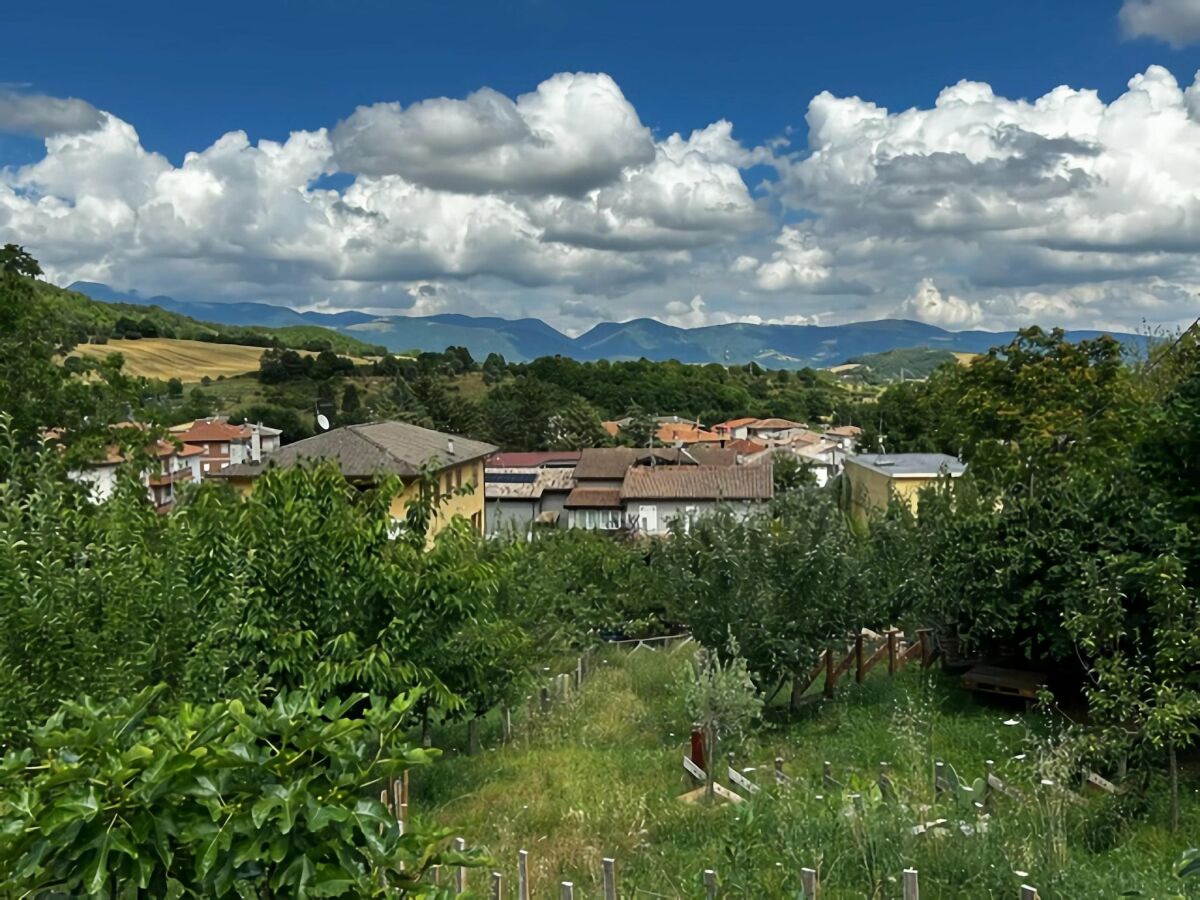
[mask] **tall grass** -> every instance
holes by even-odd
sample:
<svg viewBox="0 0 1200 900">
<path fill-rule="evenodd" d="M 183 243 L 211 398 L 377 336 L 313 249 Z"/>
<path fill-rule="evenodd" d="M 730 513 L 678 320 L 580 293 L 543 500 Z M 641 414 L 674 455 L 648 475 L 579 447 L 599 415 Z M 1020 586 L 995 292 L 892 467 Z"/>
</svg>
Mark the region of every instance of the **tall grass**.
<svg viewBox="0 0 1200 900">
<path fill-rule="evenodd" d="M 942 675 L 911 669 L 892 679 L 883 673 L 791 718 L 771 718 L 737 750 L 737 763 L 763 790 L 742 804 L 710 808 L 678 801 L 688 786 L 680 765 L 691 728 L 673 686 L 687 651 L 611 652 L 608 665 L 598 666 L 583 691 L 548 715 L 520 721 L 513 743 L 473 757 L 450 755 L 414 780 L 412 806 L 415 812 L 458 827 L 470 843 L 486 848 L 513 884 L 517 849 L 528 849 L 534 896 L 554 897 L 560 880 L 574 881 L 577 897 L 599 896 L 602 857 L 616 857 L 622 897 L 699 897 L 703 869 L 717 869 L 724 897 L 798 897 L 801 867 L 818 868 L 825 898 L 899 898 L 903 868 L 919 869 L 923 898 L 1016 898 L 1021 882 L 1037 884 L 1043 898 L 1113 897 L 1134 889 L 1154 898 L 1181 895 L 1186 887 L 1172 873 L 1172 863 L 1200 831 L 1195 779 L 1188 786 L 1183 828 L 1177 836 L 1165 830 L 1165 791 L 1156 783 L 1144 809 L 1101 798 L 1078 802 L 1071 744 L 1055 737 L 1053 724 L 1023 710 L 989 704 L 968 696 Z M 983 776 L 984 759 L 995 759 L 998 774 L 1024 792 L 1024 802 L 996 797 L 992 814 L 981 819 L 967 792 L 935 803 L 932 770 L 937 759 L 948 762 L 964 785 Z M 880 761 L 889 761 L 899 800 L 886 803 L 875 784 Z M 773 786 L 772 767 L 778 755 L 796 782 L 786 790 Z M 844 788 L 823 787 L 820 768 L 827 759 Z M 914 836 L 914 824 L 945 818 L 948 826 Z"/>
</svg>

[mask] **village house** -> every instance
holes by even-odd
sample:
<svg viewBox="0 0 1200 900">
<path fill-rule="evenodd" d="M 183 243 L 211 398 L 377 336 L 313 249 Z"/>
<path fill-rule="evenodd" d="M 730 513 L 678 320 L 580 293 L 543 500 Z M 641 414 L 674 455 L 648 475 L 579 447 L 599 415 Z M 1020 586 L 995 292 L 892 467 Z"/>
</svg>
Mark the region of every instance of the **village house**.
<svg viewBox="0 0 1200 900">
<path fill-rule="evenodd" d="M 842 450 L 848 453 L 853 454 L 858 452 L 858 444 L 862 434 L 862 428 L 852 425 L 836 426 L 825 430 L 822 436 L 827 440 L 838 443 Z"/>
<path fill-rule="evenodd" d="M 656 503 L 638 503 L 632 506 L 624 492 L 632 476 L 638 484 L 643 471 L 677 471 L 680 483 L 710 483 L 712 479 L 703 474 L 711 469 L 737 469 L 738 455 L 736 450 L 703 445 L 690 448 L 597 448 L 584 450 L 574 471 L 575 486 L 565 500 L 567 514 L 566 527 L 613 531 L 626 527 L 643 530 L 652 525 L 648 533 L 660 533 Z M 676 514 L 671 497 L 664 497 L 664 524 Z M 698 512 L 706 503 L 700 496 L 695 504 Z"/>
<path fill-rule="evenodd" d="M 159 513 L 165 513 L 173 507 L 176 498 L 178 485 L 201 481 L 200 450 L 165 440 L 159 440 L 146 449 L 151 461 L 148 467 L 139 474 L 149 499 Z M 75 481 L 89 486 L 92 502 L 102 502 L 110 498 L 117 488 L 119 468 L 130 460 L 129 456 L 114 446 L 107 449 L 104 458 L 68 472 L 68 477 Z"/>
<path fill-rule="evenodd" d="M 747 518 L 756 507 L 773 499 L 773 469 L 768 461 L 755 466 L 641 466 L 630 468 L 621 490 L 621 500 L 626 521 L 632 521 L 637 532 L 646 536 L 666 533 L 674 521 L 681 520 L 687 528 L 699 517 L 721 508 L 729 508 L 739 518 Z"/>
<path fill-rule="evenodd" d="M 535 525 L 556 526 L 561 516 L 566 498 L 574 486 L 574 469 L 581 455 L 580 451 L 544 451 L 540 452 L 501 452 L 488 457 L 485 463 L 484 480 L 487 532 L 489 536 L 513 530 L 527 536 Z"/>
<path fill-rule="evenodd" d="M 233 425 L 228 422 L 228 417 L 211 417 L 171 427 L 170 431 L 173 436 L 186 445 L 198 448 L 201 452 L 201 472 L 206 475 L 219 471 L 227 466 L 248 462 L 260 462 L 265 455 L 279 448 L 281 431 L 261 424 L 246 423 L 242 425 Z"/>
<path fill-rule="evenodd" d="M 432 469 L 441 493 L 452 494 L 438 507 L 429 532 L 431 537 L 458 515 L 466 518 L 479 533 L 485 533 L 484 458 L 496 451 L 495 446 L 397 421 L 383 421 L 334 429 L 285 446 L 263 457 L 262 462 L 244 462 L 227 466 L 209 474 L 225 479 L 239 491 L 249 493 L 256 479 L 272 467 L 292 467 L 307 461 L 330 461 L 336 464 L 345 478 L 354 485 L 366 488 L 376 484 L 381 476 L 397 476 L 403 485 L 391 503 L 391 516 L 398 522 L 403 521 L 409 504 L 419 496 L 421 477 L 427 467 Z M 459 493 L 466 486 L 474 490 Z"/>
<path fill-rule="evenodd" d="M 885 510 L 894 497 L 908 505 L 914 513 L 918 512 L 919 493 L 923 487 L 937 484 L 946 478 L 953 479 L 962 477 L 967 465 L 952 456 L 936 453 L 899 453 L 895 454 L 868 454 L 846 457 L 844 470 L 846 478 L 844 498 L 851 516 L 861 522 Z"/>
</svg>

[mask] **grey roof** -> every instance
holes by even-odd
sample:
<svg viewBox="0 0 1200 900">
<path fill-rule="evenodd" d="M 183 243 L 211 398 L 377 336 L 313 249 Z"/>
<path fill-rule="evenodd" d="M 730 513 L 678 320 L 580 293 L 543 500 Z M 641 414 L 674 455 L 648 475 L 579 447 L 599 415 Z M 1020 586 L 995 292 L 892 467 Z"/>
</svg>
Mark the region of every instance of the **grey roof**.
<svg viewBox="0 0 1200 900">
<path fill-rule="evenodd" d="M 770 500 L 773 495 L 773 470 L 769 460 L 759 465 L 749 466 L 724 466 L 714 465 L 638 467 L 628 470 L 621 493 L 622 499 L 739 500 Z"/>
<path fill-rule="evenodd" d="M 384 421 L 334 429 L 285 446 L 267 455 L 262 464 L 246 463 L 229 466 L 216 473 L 223 477 L 255 477 L 271 466 L 293 466 L 303 460 L 334 460 L 347 478 L 368 478 L 381 475 L 417 476 L 425 463 L 443 468 L 483 457 L 497 450 L 495 446 L 397 421 Z"/>
<path fill-rule="evenodd" d="M 609 480 L 622 478 L 632 465 L 648 465 L 653 461 L 669 465 L 696 465 L 734 466 L 738 462 L 736 449 L 696 445 L 688 448 L 663 447 L 647 448 L 589 448 L 582 451 L 580 459 L 575 468 L 575 477 L 580 480 L 601 479 Z"/>
<path fill-rule="evenodd" d="M 955 458 L 945 454 L 935 453 L 899 453 L 897 454 L 864 454 L 847 457 L 845 461 L 894 478 L 917 477 L 933 478 L 945 474 L 955 477 L 961 476 L 966 471 L 966 464 Z"/>
</svg>

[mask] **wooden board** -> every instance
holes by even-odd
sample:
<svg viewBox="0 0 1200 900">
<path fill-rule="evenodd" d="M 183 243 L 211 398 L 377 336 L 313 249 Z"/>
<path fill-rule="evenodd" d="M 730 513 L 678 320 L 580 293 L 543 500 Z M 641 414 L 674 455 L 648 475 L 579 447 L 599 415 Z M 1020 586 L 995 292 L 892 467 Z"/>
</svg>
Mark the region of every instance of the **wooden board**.
<svg viewBox="0 0 1200 900">
<path fill-rule="evenodd" d="M 1036 700 L 1039 689 L 1047 682 L 1045 673 L 983 665 L 976 665 L 961 677 L 961 686 L 966 689 L 1006 696 L 1018 697 L 1029 700 Z"/>
</svg>

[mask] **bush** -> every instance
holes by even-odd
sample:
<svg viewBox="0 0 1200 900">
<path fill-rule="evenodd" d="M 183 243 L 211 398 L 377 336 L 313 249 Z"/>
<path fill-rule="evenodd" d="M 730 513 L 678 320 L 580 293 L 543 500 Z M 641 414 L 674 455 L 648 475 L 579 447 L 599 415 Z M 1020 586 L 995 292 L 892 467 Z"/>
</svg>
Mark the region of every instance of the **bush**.
<svg viewBox="0 0 1200 900">
<path fill-rule="evenodd" d="M 389 704 L 364 705 L 361 694 L 320 706 L 306 693 L 280 694 L 271 702 L 227 700 L 207 706 L 184 705 L 172 714 L 148 715 L 160 691 L 153 688 L 103 707 L 85 700 L 69 703 L 34 734 L 32 748 L 8 753 L 0 767 L 0 867 L 9 890 L 22 894 L 185 897 L 308 896 L 369 896 L 385 890 L 423 891 L 417 884 L 449 834 L 408 825 L 405 835 L 377 797 L 387 779 L 431 760 L 430 752 L 404 746 L 398 736 L 413 698 L 402 695 Z"/>
</svg>

